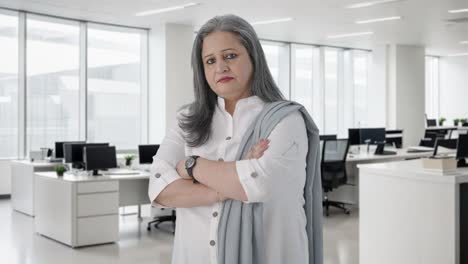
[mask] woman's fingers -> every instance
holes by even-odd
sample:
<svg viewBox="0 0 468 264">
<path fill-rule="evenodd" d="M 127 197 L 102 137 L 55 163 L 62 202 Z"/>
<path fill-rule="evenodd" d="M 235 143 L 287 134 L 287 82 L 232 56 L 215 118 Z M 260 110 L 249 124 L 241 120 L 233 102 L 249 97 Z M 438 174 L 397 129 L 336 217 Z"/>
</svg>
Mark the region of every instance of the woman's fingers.
<svg viewBox="0 0 468 264">
<path fill-rule="evenodd" d="M 264 152 L 268 149 L 270 140 L 266 139 L 260 139 L 258 143 L 251 148 L 248 152 L 245 158 L 248 159 L 257 159 L 263 156 Z"/>
</svg>

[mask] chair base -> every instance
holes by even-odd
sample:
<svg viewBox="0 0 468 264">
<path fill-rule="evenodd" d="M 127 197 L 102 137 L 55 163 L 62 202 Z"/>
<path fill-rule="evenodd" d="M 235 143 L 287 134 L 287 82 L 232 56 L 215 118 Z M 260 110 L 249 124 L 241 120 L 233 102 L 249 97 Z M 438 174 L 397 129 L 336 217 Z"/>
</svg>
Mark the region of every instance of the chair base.
<svg viewBox="0 0 468 264">
<path fill-rule="evenodd" d="M 345 214 L 349 215 L 350 213 L 350 211 L 345 207 L 346 203 L 334 201 L 326 200 L 323 201 L 323 206 L 325 209 L 325 214 L 328 218 L 329 214 L 329 208 L 330 206 L 333 207 L 343 210 Z"/>
<path fill-rule="evenodd" d="M 155 226 L 153 227 L 155 228 L 159 228 L 159 224 L 163 223 L 164 222 L 172 222 L 173 224 L 173 229 L 172 233 L 175 233 L 176 219 L 175 211 L 172 211 L 172 215 L 166 216 L 162 216 L 156 217 L 151 221 L 147 223 L 147 230 L 150 231 L 151 229 L 151 225 Z"/>
</svg>

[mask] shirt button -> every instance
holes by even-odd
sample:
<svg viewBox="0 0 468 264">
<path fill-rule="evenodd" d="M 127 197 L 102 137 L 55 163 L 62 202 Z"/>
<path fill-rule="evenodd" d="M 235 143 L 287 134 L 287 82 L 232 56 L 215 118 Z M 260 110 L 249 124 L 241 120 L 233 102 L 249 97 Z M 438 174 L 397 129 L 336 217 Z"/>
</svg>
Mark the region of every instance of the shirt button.
<svg viewBox="0 0 468 264">
<path fill-rule="evenodd" d="M 222 161 L 221 162 L 225 160 L 223 158 L 219 158 L 218 161 Z"/>
<path fill-rule="evenodd" d="M 256 178 L 258 176 L 257 172 L 252 172 L 251 175 L 252 178 Z"/>
<path fill-rule="evenodd" d="M 214 240 L 211 240 L 210 243 L 211 246 L 215 246 L 215 244 L 216 244 Z"/>
<path fill-rule="evenodd" d="M 231 140 L 231 137 L 229 136 L 225 138 L 227 139 L 225 140 Z"/>
<path fill-rule="evenodd" d="M 212 216 L 213 214 L 213 217 L 217 217 L 218 216 L 218 212 L 213 212 Z"/>
<path fill-rule="evenodd" d="M 155 176 L 156 178 L 160 178 L 161 174 L 160 173 L 156 173 Z"/>
</svg>

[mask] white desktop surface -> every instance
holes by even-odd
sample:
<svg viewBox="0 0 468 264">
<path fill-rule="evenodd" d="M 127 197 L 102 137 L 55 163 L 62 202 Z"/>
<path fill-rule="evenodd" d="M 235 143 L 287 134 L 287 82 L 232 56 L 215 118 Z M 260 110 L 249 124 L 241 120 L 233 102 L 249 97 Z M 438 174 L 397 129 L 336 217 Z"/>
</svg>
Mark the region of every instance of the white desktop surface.
<svg viewBox="0 0 468 264">
<path fill-rule="evenodd" d="M 459 215 L 458 206 L 458 189 L 459 183 L 468 182 L 468 168 L 462 168 L 446 173 L 425 169 L 421 160 L 411 160 L 387 163 L 358 165 L 360 171 L 359 206 L 359 255 L 360 263 L 365 264 L 377 263 L 386 264 L 411 264 L 415 263 L 434 264 L 457 264 L 458 252 Z"/>
<path fill-rule="evenodd" d="M 55 172 L 44 172 L 36 173 L 36 175 L 44 177 L 63 181 L 76 182 L 97 182 L 101 181 L 124 180 L 132 180 L 145 179 L 149 179 L 149 172 L 143 171 L 138 171 L 138 174 L 132 174 L 124 175 L 126 174 L 114 175 L 100 175 L 96 176 L 90 175 L 85 175 L 79 174 L 77 175 L 67 172 L 62 176 L 58 176 Z"/>
</svg>

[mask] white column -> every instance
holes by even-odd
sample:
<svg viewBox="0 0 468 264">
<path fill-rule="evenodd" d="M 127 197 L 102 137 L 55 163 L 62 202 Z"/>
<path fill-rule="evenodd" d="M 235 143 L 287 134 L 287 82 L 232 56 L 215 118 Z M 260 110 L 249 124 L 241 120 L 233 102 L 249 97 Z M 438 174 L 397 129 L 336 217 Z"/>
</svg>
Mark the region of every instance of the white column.
<svg viewBox="0 0 468 264">
<path fill-rule="evenodd" d="M 176 112 L 180 107 L 193 101 L 193 77 L 191 66 L 191 54 L 194 36 L 194 28 L 191 26 L 172 24 L 167 24 L 151 28 L 149 35 L 149 143 L 160 143 L 164 136 L 167 128 L 171 126 L 175 121 L 175 116 Z"/>
<path fill-rule="evenodd" d="M 391 45 L 389 50 L 388 57 L 389 58 L 387 100 L 387 127 L 403 129 L 404 133 L 403 144 L 407 146 L 417 145 L 424 134 L 425 123 L 425 48 L 420 46 L 396 45 Z"/>
</svg>

